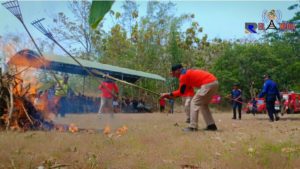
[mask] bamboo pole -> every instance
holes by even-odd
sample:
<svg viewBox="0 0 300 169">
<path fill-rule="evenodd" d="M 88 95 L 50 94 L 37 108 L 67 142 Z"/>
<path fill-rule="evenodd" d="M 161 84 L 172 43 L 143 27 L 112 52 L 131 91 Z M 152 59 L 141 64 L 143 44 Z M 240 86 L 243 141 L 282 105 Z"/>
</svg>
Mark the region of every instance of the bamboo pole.
<svg viewBox="0 0 300 169">
<path fill-rule="evenodd" d="M 160 95 L 160 94 L 156 92 L 150 90 L 134 84 L 132 83 L 126 82 L 128 81 L 121 80 L 117 78 L 111 76 L 101 72 L 97 70 L 93 69 L 92 72 L 96 74 L 101 75 L 108 78 L 119 82 L 125 84 L 130 85 L 130 86 L 138 88 L 149 92 L 153 94 L 161 96 Z"/>
</svg>

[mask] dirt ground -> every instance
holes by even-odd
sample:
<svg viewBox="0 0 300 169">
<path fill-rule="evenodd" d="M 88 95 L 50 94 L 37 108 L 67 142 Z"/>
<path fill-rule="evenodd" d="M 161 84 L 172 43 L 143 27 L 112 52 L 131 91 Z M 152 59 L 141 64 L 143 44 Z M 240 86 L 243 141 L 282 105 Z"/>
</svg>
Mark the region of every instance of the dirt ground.
<svg viewBox="0 0 300 169">
<path fill-rule="evenodd" d="M 161 169 L 192 168 L 215 169 L 255 169 L 259 168 L 285 169 L 300 168 L 300 114 L 288 115 L 283 116 L 280 121 L 272 123 L 268 121 L 267 115 L 257 115 L 243 114 L 243 120 L 231 120 L 231 113 L 214 113 L 213 115 L 220 131 L 212 132 L 202 130 L 192 133 L 183 133 L 182 128 L 186 127 L 184 113 L 177 113 L 168 115 L 160 113 L 138 114 L 117 114 L 112 118 L 106 114 L 100 119 L 94 114 L 68 115 L 64 118 L 56 118 L 56 123 L 66 124 L 75 123 L 79 128 L 91 129 L 75 133 L 54 131 L 48 132 L 37 131 L 23 132 L 0 132 L 0 169 L 15 168 L 67 168 L 90 169 L 150 169 L 157 168 Z M 101 130 L 107 125 L 111 126 L 113 133 L 117 128 L 127 125 L 128 132 L 121 136 L 110 135 L 111 137 L 103 134 Z M 200 129 L 205 127 L 201 114 L 199 118 Z"/>
</svg>

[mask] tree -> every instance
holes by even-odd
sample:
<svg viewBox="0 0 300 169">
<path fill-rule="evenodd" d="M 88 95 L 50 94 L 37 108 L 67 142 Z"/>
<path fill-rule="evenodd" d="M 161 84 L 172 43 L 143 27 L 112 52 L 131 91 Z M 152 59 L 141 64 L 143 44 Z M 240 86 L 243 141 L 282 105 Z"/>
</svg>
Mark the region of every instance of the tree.
<svg viewBox="0 0 300 169">
<path fill-rule="evenodd" d="M 103 45 L 101 49 L 103 54 L 102 55 L 100 59 L 101 62 L 118 66 L 125 65 L 126 65 L 126 60 L 128 60 L 128 49 L 129 51 L 131 45 L 129 40 L 126 37 L 126 32 L 122 29 L 121 25 L 118 24 L 111 28 L 110 34 L 106 37 L 103 38 Z M 130 64 L 126 66 L 130 67 Z"/>
<path fill-rule="evenodd" d="M 85 0 L 81 1 L 74 0 L 69 2 L 69 8 L 72 12 L 74 16 L 74 20 L 71 19 L 62 12 L 58 13 L 58 14 L 53 20 L 54 25 L 52 29 L 58 40 L 63 42 L 68 45 L 71 52 L 83 59 L 93 60 L 99 53 L 96 46 L 101 45 L 101 39 L 102 33 L 99 28 L 94 30 L 91 29 L 88 22 L 89 17 L 89 13 L 91 6 L 91 2 Z"/>
<path fill-rule="evenodd" d="M 121 15 L 121 24 L 124 29 L 131 34 L 134 26 L 135 23 L 136 25 L 136 19 L 138 16 L 138 6 L 136 2 L 137 1 L 127 0 L 123 2 L 122 7 L 123 11 Z"/>
</svg>

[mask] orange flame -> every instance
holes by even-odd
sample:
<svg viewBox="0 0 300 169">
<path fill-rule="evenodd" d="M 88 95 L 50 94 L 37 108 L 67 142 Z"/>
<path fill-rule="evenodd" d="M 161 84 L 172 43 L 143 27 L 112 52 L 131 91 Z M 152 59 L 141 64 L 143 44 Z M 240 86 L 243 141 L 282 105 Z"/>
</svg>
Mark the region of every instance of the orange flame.
<svg viewBox="0 0 300 169">
<path fill-rule="evenodd" d="M 124 126 L 117 129 L 116 134 L 119 136 L 126 134 L 128 130 L 128 127 L 124 125 Z"/>
<path fill-rule="evenodd" d="M 28 66 L 35 68 L 40 68 L 44 66 L 46 66 L 50 64 L 49 61 L 46 60 L 38 56 L 37 57 L 39 58 L 32 58 L 30 59 L 19 54 L 14 54 L 16 55 L 11 55 L 12 57 L 10 59 L 10 63 L 16 65 L 23 66 L 27 67 Z"/>
<path fill-rule="evenodd" d="M 72 123 L 70 124 L 68 130 L 69 128 L 69 131 L 73 133 L 78 132 L 78 127 L 74 124 Z"/>
<path fill-rule="evenodd" d="M 110 138 L 116 137 L 114 138 L 116 138 L 121 136 L 127 133 L 128 129 L 128 127 L 124 125 L 124 126 L 117 129 L 115 133 L 111 133 L 111 130 L 109 126 L 106 126 L 103 131 L 103 135 L 104 134 Z"/>
<path fill-rule="evenodd" d="M 29 110 L 24 109 L 23 96 L 25 96 L 27 100 L 31 102 L 39 112 L 42 112 L 44 117 L 48 114 L 47 107 L 47 101 L 42 98 L 37 99 L 37 92 L 41 85 L 37 78 L 35 78 L 36 74 L 36 70 L 25 68 L 21 68 L 17 67 L 14 69 L 10 69 L 10 74 L 14 75 L 14 78 L 11 82 L 8 78 L 8 82 L 12 84 L 13 87 L 12 92 L 14 97 L 13 104 L 14 109 L 9 120 L 8 110 L 4 108 L 4 114 L 0 118 L 5 124 L 9 125 L 8 127 L 13 130 L 29 129 L 30 123 L 33 124 L 31 117 L 27 114 L 30 114 Z M 22 61 L 27 62 L 30 66 L 34 67 L 38 67 L 40 65 L 33 65 L 42 63 L 38 62 L 25 61 L 19 58 L 15 58 L 12 62 L 18 62 L 21 64 Z M 76 131 L 76 126 L 72 128 L 72 131 Z M 34 102 L 38 100 L 40 101 L 35 104 Z M 45 98 L 47 98 L 46 96 L 45 94 Z"/>
<path fill-rule="evenodd" d="M 109 126 L 106 126 L 103 131 L 103 134 L 107 135 L 110 134 L 111 130 Z"/>
</svg>

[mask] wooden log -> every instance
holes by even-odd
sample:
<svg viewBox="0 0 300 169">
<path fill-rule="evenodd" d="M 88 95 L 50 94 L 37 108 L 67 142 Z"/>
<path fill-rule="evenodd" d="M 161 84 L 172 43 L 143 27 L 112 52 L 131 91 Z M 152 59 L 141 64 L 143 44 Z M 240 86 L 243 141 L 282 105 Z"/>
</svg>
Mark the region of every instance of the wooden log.
<svg viewBox="0 0 300 169">
<path fill-rule="evenodd" d="M 32 125 L 34 125 L 34 124 L 27 111 L 23 104 L 23 102 L 21 105 L 23 109 L 26 116 Z"/>
<path fill-rule="evenodd" d="M 8 122 L 6 128 L 7 131 L 9 129 L 12 116 L 14 106 L 13 101 L 14 101 L 13 98 L 13 92 L 12 85 L 11 83 L 7 84 L 9 85 L 9 90 L 8 88 L 9 94 L 9 102 L 10 104 L 8 108 L 8 116 L 9 114 L 8 119 L 9 117 Z"/>
</svg>

